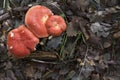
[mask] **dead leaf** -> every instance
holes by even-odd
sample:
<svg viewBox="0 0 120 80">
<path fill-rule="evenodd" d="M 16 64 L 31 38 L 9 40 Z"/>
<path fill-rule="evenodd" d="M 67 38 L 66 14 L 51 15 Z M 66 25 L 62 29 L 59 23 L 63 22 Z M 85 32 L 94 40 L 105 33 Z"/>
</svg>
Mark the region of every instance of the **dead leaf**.
<svg viewBox="0 0 120 80">
<path fill-rule="evenodd" d="M 69 68 L 64 68 L 60 70 L 59 73 L 59 74 L 64 75 L 68 73 L 69 72 Z"/>
<path fill-rule="evenodd" d="M 60 45 L 62 40 L 62 36 L 57 36 L 59 37 L 54 37 L 48 41 L 47 46 L 47 48 L 51 49 L 55 49 Z"/>
<path fill-rule="evenodd" d="M 91 75 L 92 71 L 94 71 L 94 67 L 88 64 L 86 65 L 82 68 L 82 72 L 86 79 L 87 78 Z"/>
<path fill-rule="evenodd" d="M 90 27 L 91 31 L 96 34 L 96 35 L 100 37 L 100 36 L 105 37 L 107 37 L 108 36 L 110 32 L 107 30 L 111 29 L 107 27 L 111 26 L 110 25 L 106 23 L 101 23 L 101 24 L 98 22 L 94 22 L 96 23 L 92 23 Z"/>
<path fill-rule="evenodd" d="M 5 78 L 5 73 L 0 73 L 0 80 L 5 80 L 6 76 Z"/>
<path fill-rule="evenodd" d="M 87 28 L 86 28 L 88 23 L 85 19 L 81 18 L 79 18 L 79 26 L 81 30 L 81 33 L 82 31 L 85 37 L 87 41 L 88 40 L 90 36 L 89 36 L 87 32 Z"/>
<path fill-rule="evenodd" d="M 88 9 L 90 2 L 90 0 L 76 0 L 77 5 L 80 10 L 84 12 L 84 11 Z"/>
<path fill-rule="evenodd" d="M 114 38 L 120 38 L 120 31 L 119 31 L 115 33 L 113 35 Z"/>
<path fill-rule="evenodd" d="M 14 70 L 16 78 L 19 80 L 24 80 L 25 78 L 24 74 L 23 74 L 22 70 L 21 70 L 17 68 L 14 69 Z"/>
<path fill-rule="evenodd" d="M 65 80 L 68 80 L 72 78 L 76 73 L 74 70 L 71 70 L 68 74 Z"/>
<path fill-rule="evenodd" d="M 98 74 L 93 73 L 91 76 L 91 80 L 100 80 L 100 75 Z"/>
<path fill-rule="evenodd" d="M 76 36 L 79 31 L 80 31 L 79 24 L 79 18 L 76 16 L 72 17 L 72 18 L 71 22 L 68 23 L 67 34 L 68 36 L 73 37 L 71 36 Z"/>
<path fill-rule="evenodd" d="M 105 48 L 109 48 L 112 44 L 109 42 L 104 42 L 103 47 Z"/>
<path fill-rule="evenodd" d="M 27 78 L 33 78 L 35 73 L 35 70 L 32 65 L 27 65 L 26 67 L 28 68 L 25 68 L 24 73 L 25 73 Z"/>
<path fill-rule="evenodd" d="M 70 22 L 69 24 L 68 22 L 67 34 L 67 36 L 73 37 L 71 36 L 76 36 L 79 29 L 77 29 L 77 26 L 79 26 L 73 23 L 75 22 Z"/>
<path fill-rule="evenodd" d="M 95 34 L 90 31 L 89 30 L 90 36 L 90 37 L 88 41 L 92 44 L 92 45 L 97 46 L 102 49 L 103 49 L 103 48 L 100 37 L 96 36 Z"/>
<path fill-rule="evenodd" d="M 11 80 L 17 80 L 17 78 L 15 76 L 14 72 L 11 70 L 7 70 L 6 73 L 7 78 L 9 78 Z"/>
<path fill-rule="evenodd" d="M 37 71 L 34 76 L 35 80 L 40 79 L 41 79 L 42 75 L 43 74 L 39 71 Z"/>
<path fill-rule="evenodd" d="M 85 80 L 85 77 L 83 75 L 75 74 L 76 75 L 72 77 L 72 80 Z"/>
<path fill-rule="evenodd" d="M 81 31 L 84 35 L 86 39 L 89 39 L 89 35 L 88 35 L 86 27 L 89 25 L 87 25 L 88 23 L 89 22 L 81 17 L 77 16 L 73 16 L 71 22 L 69 24 L 67 31 L 67 35 L 70 36 L 76 36 L 77 33 Z"/>
</svg>

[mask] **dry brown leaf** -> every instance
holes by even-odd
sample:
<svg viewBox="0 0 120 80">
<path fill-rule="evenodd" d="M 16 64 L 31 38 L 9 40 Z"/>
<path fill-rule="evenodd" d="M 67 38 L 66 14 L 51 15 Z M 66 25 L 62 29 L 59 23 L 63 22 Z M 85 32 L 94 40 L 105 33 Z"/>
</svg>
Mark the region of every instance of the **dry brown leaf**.
<svg viewBox="0 0 120 80">
<path fill-rule="evenodd" d="M 86 20 L 81 17 L 77 16 L 73 16 L 71 21 L 68 25 L 67 34 L 69 36 L 76 36 L 77 33 L 81 31 L 84 35 L 86 39 L 89 39 L 89 36 L 86 29 L 87 27 L 87 22 L 88 24 L 87 20 Z"/>
<path fill-rule="evenodd" d="M 114 38 L 120 38 L 120 31 L 119 31 L 115 33 L 113 35 Z"/>
<path fill-rule="evenodd" d="M 69 36 L 76 36 L 78 31 L 80 31 L 78 19 L 77 17 L 72 17 L 72 21 L 68 23 L 67 34 Z"/>
<path fill-rule="evenodd" d="M 34 77 L 35 71 L 32 65 L 27 65 L 27 68 L 26 68 L 24 73 L 26 74 L 26 77 L 30 78 Z"/>
<path fill-rule="evenodd" d="M 103 47 L 105 48 L 109 48 L 112 44 L 109 42 L 104 42 Z"/>
<path fill-rule="evenodd" d="M 90 2 L 90 0 L 76 0 L 76 3 L 78 4 L 76 4 L 80 10 L 84 11 L 83 12 L 87 9 L 88 9 Z"/>
<path fill-rule="evenodd" d="M 95 34 L 90 31 L 89 30 L 90 35 L 89 42 L 93 45 L 97 46 L 95 47 L 100 47 L 102 50 L 103 48 L 100 37 L 96 36 Z"/>
<path fill-rule="evenodd" d="M 77 26 L 72 22 L 71 21 L 68 25 L 67 34 L 67 36 L 76 36 L 77 34 L 77 29 L 73 28 Z"/>
</svg>

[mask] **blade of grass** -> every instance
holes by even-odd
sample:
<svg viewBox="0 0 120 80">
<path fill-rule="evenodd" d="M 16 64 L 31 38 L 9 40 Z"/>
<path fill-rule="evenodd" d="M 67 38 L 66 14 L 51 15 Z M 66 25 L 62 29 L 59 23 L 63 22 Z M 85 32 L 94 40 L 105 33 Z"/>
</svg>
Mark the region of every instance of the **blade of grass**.
<svg viewBox="0 0 120 80">
<path fill-rule="evenodd" d="M 63 60 L 65 56 L 63 52 L 65 47 L 65 45 L 67 41 L 67 35 L 65 33 L 63 36 L 63 42 L 61 46 L 60 53 L 61 60 Z"/>
<path fill-rule="evenodd" d="M 87 44 L 84 36 L 82 34 L 82 39 L 84 43 L 86 46 L 86 50 L 85 55 L 83 60 L 83 64 L 87 63 L 86 62 L 86 58 L 88 53 L 88 48 L 89 48 Z M 84 64 L 80 70 L 79 75 L 80 76 L 81 75 L 84 67 Z"/>
<path fill-rule="evenodd" d="M 8 0 L 4 0 L 3 3 L 3 8 L 6 8 L 6 1 Z"/>
<path fill-rule="evenodd" d="M 71 49 L 70 54 L 69 58 L 70 57 L 74 56 L 73 55 L 74 50 L 77 43 L 80 38 L 81 38 L 82 32 L 78 32 L 78 33 L 77 37 L 72 45 L 70 51 Z"/>
<path fill-rule="evenodd" d="M 5 10 L 10 10 L 11 9 L 10 6 L 10 1 L 8 0 L 4 0 L 3 3 L 3 8 L 7 9 Z"/>
<path fill-rule="evenodd" d="M 33 59 L 31 59 L 31 61 L 40 63 L 47 64 L 59 64 L 56 62 L 49 62 L 41 60 Z"/>
<path fill-rule="evenodd" d="M 16 6 L 16 4 L 11 0 L 9 0 L 10 5 L 11 3 L 15 8 Z"/>
</svg>

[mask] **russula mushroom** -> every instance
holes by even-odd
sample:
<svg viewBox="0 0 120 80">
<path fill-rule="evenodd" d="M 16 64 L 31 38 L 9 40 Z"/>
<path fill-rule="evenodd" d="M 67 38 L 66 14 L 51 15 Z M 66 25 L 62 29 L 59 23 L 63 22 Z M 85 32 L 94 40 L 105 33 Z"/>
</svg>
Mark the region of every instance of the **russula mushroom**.
<svg viewBox="0 0 120 80">
<path fill-rule="evenodd" d="M 48 36 L 49 34 L 48 33 L 46 29 L 46 28 L 45 24 L 48 18 L 54 14 L 51 12 L 51 10 L 44 6 L 38 5 L 35 6 L 31 7 L 27 12 L 25 16 L 25 23 L 30 30 L 39 38 L 49 37 Z"/>
<path fill-rule="evenodd" d="M 23 58 L 29 55 L 31 51 L 34 51 L 35 49 L 36 44 L 40 43 L 39 42 L 39 40 L 30 30 L 29 32 L 29 28 L 28 30 L 24 25 L 20 25 L 18 28 L 11 30 L 8 34 L 7 39 L 7 43 L 8 49 L 13 56 L 19 58 Z"/>
<path fill-rule="evenodd" d="M 55 15 L 51 16 L 46 22 L 46 27 L 49 34 L 53 36 L 57 36 L 61 35 L 62 32 L 66 30 L 66 24 L 64 20 L 61 16 Z"/>
<path fill-rule="evenodd" d="M 7 39 L 7 43 L 8 49 L 10 52 L 14 57 L 23 58 L 29 55 L 30 53 L 31 52 L 35 50 L 35 45 L 39 43 L 39 39 L 37 38 L 41 38 L 48 37 L 48 35 L 57 36 L 61 35 L 62 32 L 66 30 L 67 26 L 66 28 L 66 24 L 65 21 L 61 16 L 55 15 L 54 16 L 50 9 L 44 6 L 38 5 L 31 7 L 27 12 L 25 16 L 25 21 L 26 27 L 25 25 L 21 25 L 17 28 L 12 30 L 8 33 Z"/>
</svg>

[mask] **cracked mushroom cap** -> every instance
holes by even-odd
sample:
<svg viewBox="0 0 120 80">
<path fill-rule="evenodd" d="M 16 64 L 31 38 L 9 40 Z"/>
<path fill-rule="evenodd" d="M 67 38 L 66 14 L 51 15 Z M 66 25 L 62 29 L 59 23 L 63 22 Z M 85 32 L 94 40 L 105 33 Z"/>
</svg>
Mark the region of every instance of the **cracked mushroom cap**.
<svg viewBox="0 0 120 80">
<path fill-rule="evenodd" d="M 65 31 L 67 27 L 65 21 L 62 17 L 57 15 L 54 15 L 52 16 L 47 20 L 46 25 L 47 30 L 50 35 L 55 36 L 60 36 L 62 33 L 63 32 Z"/>
<path fill-rule="evenodd" d="M 7 40 L 7 44 L 9 52 L 15 57 L 19 58 L 23 58 L 29 55 L 31 51 L 34 51 L 35 50 L 35 46 L 39 43 L 39 39 L 35 36 L 34 35 L 32 32 L 27 29 L 24 25 L 21 25 L 17 28 L 12 30 L 8 33 Z"/>
<path fill-rule="evenodd" d="M 48 18 L 53 15 L 53 14 L 50 9 L 44 6 L 38 5 L 31 7 L 27 12 L 25 16 L 25 23 L 30 30 L 38 37 L 41 38 L 48 37 L 49 34 L 48 34 L 45 24 Z"/>
</svg>

